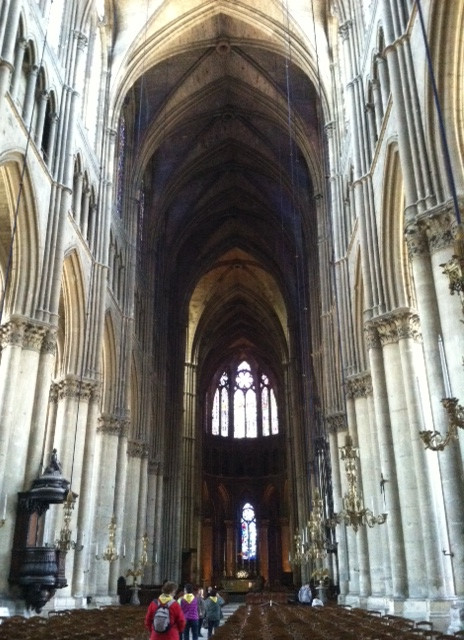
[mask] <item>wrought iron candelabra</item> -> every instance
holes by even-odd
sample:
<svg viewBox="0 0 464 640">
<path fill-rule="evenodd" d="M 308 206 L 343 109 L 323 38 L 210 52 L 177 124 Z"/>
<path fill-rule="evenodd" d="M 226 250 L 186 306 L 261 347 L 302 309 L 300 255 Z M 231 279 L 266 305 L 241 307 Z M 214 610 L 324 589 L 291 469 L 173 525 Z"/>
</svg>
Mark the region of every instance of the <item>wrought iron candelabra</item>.
<svg viewBox="0 0 464 640">
<path fill-rule="evenodd" d="M 101 557 L 96 553 L 96 559 L 98 560 L 102 559 L 109 562 L 113 562 L 119 559 L 119 555 L 115 544 L 116 530 L 117 526 L 115 516 L 113 515 L 110 522 L 108 526 L 108 544 L 105 549 Z"/>
<path fill-rule="evenodd" d="M 143 575 L 145 568 L 148 563 L 148 554 L 147 550 L 148 544 L 148 535 L 145 533 L 142 537 L 142 550 L 141 555 L 137 563 L 134 559 L 133 568 L 126 570 L 126 577 L 132 577 L 134 580 L 134 585 L 138 579 Z"/>
<path fill-rule="evenodd" d="M 71 490 L 69 490 L 65 501 L 63 505 L 63 510 L 64 514 L 63 519 L 64 523 L 60 531 L 60 537 L 55 543 L 55 547 L 61 551 L 66 552 L 73 550 L 80 551 L 83 549 L 83 545 L 78 545 L 72 538 L 72 533 L 70 525 L 75 502 L 75 498 Z"/>
<path fill-rule="evenodd" d="M 352 437 L 347 433 L 344 447 L 340 447 L 341 453 L 341 459 L 345 461 L 345 467 L 348 484 L 348 490 L 343 499 L 343 510 L 339 513 L 334 513 L 332 518 L 328 520 L 332 526 L 343 523 L 348 526 L 351 526 L 356 533 L 360 526 L 366 525 L 371 528 L 378 524 L 384 524 L 387 518 L 387 514 L 385 513 L 375 516 L 372 511 L 364 506 L 363 499 L 358 488 L 357 463 L 359 456 L 359 451 L 357 447 L 353 447 Z"/>
</svg>

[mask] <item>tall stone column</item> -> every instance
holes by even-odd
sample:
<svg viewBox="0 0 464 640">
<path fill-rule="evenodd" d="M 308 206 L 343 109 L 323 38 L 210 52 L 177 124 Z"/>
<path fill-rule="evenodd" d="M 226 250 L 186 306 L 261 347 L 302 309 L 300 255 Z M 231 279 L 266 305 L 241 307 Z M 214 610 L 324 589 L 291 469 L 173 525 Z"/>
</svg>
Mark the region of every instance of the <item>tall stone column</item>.
<svg viewBox="0 0 464 640">
<path fill-rule="evenodd" d="M 83 456 L 83 464 L 77 505 L 78 510 L 76 540 L 78 548 L 83 548 L 75 553 L 72 583 L 72 595 L 76 600 L 76 605 L 81 606 L 85 605 L 83 598 L 87 591 L 90 565 L 95 562 L 95 552 L 91 542 L 92 515 L 95 505 L 95 481 L 97 473 L 95 462 L 96 450 L 96 437 L 100 400 L 100 383 L 93 383 L 90 392 Z"/>
<path fill-rule="evenodd" d="M 42 471 L 41 466 L 43 462 L 43 456 L 49 453 L 49 449 L 44 449 L 46 424 L 49 405 L 50 387 L 55 361 L 56 339 L 56 328 L 44 328 L 44 336 L 41 344 L 36 384 L 35 389 L 35 398 L 33 412 L 31 418 L 31 430 L 29 440 L 27 458 L 27 464 L 25 478 L 25 487 L 28 488 L 32 482 Z"/>
<path fill-rule="evenodd" d="M 211 519 L 204 519 L 203 523 L 202 540 L 202 577 L 204 586 L 211 584 L 213 569 L 213 528 Z"/>
<path fill-rule="evenodd" d="M 394 453 L 390 416 L 384 364 L 380 339 L 376 327 L 370 324 L 366 328 L 366 336 L 373 387 L 373 398 L 376 428 L 378 436 L 382 482 L 381 488 L 384 502 L 384 510 L 388 515 L 386 523 L 382 527 L 382 532 L 387 531 L 385 548 L 389 553 L 384 552 L 384 572 L 386 593 L 397 599 L 404 599 L 407 594 L 407 572 L 403 541 L 399 495 L 399 491 Z"/>
<path fill-rule="evenodd" d="M 109 594 L 116 597 L 117 587 L 117 579 L 125 570 L 130 564 L 131 557 L 127 550 L 126 542 L 126 523 L 127 519 L 126 508 L 126 504 L 128 488 L 128 466 L 129 462 L 128 453 L 129 449 L 128 436 L 130 429 L 130 418 L 127 416 L 118 420 L 119 428 L 119 436 L 117 446 L 117 462 L 115 482 L 113 511 L 118 527 L 118 535 L 116 540 L 119 558 L 110 565 L 109 584 Z M 132 538 L 135 538 L 135 532 Z"/>
<path fill-rule="evenodd" d="M 280 521 L 281 545 L 281 563 L 284 573 L 290 573 L 292 569 L 290 562 L 290 556 L 291 552 L 290 545 L 290 530 L 289 525 L 288 518 L 281 518 Z"/>
<path fill-rule="evenodd" d="M 21 77 L 23 64 L 26 51 L 27 47 L 27 40 L 23 38 L 17 41 L 15 56 L 13 73 L 11 78 L 10 93 L 12 99 L 15 100 L 17 96 L 19 82 Z M 0 82 L 3 78 L 3 75 L 0 79 Z"/>
<path fill-rule="evenodd" d="M 30 69 L 27 77 L 26 90 L 23 107 L 22 116 L 25 123 L 27 127 L 29 127 L 32 114 L 34 106 L 34 101 L 36 88 L 37 84 L 37 80 L 39 69 L 37 65 L 33 65 Z"/>
<path fill-rule="evenodd" d="M 345 528 L 348 549 L 347 560 L 349 559 L 349 597 L 359 597 L 360 593 L 360 575 L 362 559 L 360 560 L 359 555 L 360 551 L 358 548 L 356 535 L 350 527 L 344 527 L 344 525 L 339 525 Z M 348 431 L 351 435 L 356 432 L 356 420 L 354 396 L 354 391 L 348 383 L 346 400 L 347 420 Z M 341 468 L 342 486 L 342 497 L 347 489 L 347 480 L 343 462 L 339 462 Z M 345 445 L 345 434 L 339 433 L 338 436 L 339 443 L 337 449 Z"/>
<path fill-rule="evenodd" d="M 154 546 L 155 550 L 155 570 L 158 581 L 161 581 L 165 577 L 162 573 L 161 559 L 162 555 L 162 515 L 163 511 L 164 483 L 163 467 L 162 463 L 158 462 L 158 470 L 157 491 L 155 523 L 156 523 L 155 530 L 155 542 Z"/>
<path fill-rule="evenodd" d="M 139 504 L 139 498 L 141 467 L 141 462 L 144 449 L 144 444 L 129 439 L 127 447 L 127 467 L 125 483 L 125 494 L 124 517 L 123 535 L 126 546 L 126 562 L 127 566 L 132 566 L 136 565 L 139 559 L 137 556 L 137 528 Z"/>
<path fill-rule="evenodd" d="M 3 476 L 7 465 L 7 459 L 9 440 L 14 424 L 14 414 L 16 402 L 17 380 L 18 379 L 24 333 L 25 327 L 23 323 L 15 319 L 0 327 L 0 337 L 2 348 L 2 356 L 0 362 L 0 474 L 1 486 L 4 486 Z"/>
<path fill-rule="evenodd" d="M 96 601 L 104 603 L 112 602 L 109 596 L 109 581 L 110 563 L 102 557 L 108 542 L 108 527 L 114 514 L 114 502 L 116 479 L 116 472 L 118 461 L 118 446 L 121 427 L 119 420 L 112 416 L 100 416 L 97 431 L 97 444 L 99 452 L 97 490 L 95 509 L 95 515 L 93 519 L 94 528 L 93 533 L 97 554 L 99 558 L 92 568 L 94 572 Z M 121 534 L 121 522 L 116 521 L 117 529 L 117 541 Z"/>
<path fill-rule="evenodd" d="M 81 216 L 82 199 L 83 179 L 83 173 L 80 171 L 74 174 L 73 185 L 73 190 L 72 203 L 74 218 L 76 223 L 80 228 Z"/>
<path fill-rule="evenodd" d="M 438 336 L 444 333 L 441 322 L 444 315 L 452 313 L 456 318 L 446 322 L 454 323 L 460 318 L 455 308 L 452 312 L 446 304 L 440 312 L 435 288 L 443 285 L 440 276 L 434 276 L 434 272 L 442 269 L 436 263 L 447 258 L 443 255 L 433 263 L 429 251 L 448 245 L 450 240 L 449 218 L 445 211 L 443 227 L 439 225 L 439 218 L 432 225 L 428 220 L 424 223 L 415 223 L 408 226 L 406 235 L 413 273 L 424 345 L 424 354 L 433 424 L 424 426 L 423 429 L 436 430 L 444 434 L 448 428 L 445 413 L 440 400 L 446 396 L 444 373 L 441 363 L 438 341 Z M 446 594 L 464 596 L 464 573 L 458 568 L 464 566 L 464 546 L 462 542 L 462 529 L 464 521 L 464 504 L 461 498 L 463 466 L 459 447 L 452 443 L 438 454 L 444 508 L 446 515 L 446 530 L 448 537 L 448 547 L 453 550 L 454 556 L 450 556 L 454 578 L 454 594 Z M 456 353 L 450 354 L 450 359 L 453 364 L 463 349 L 455 344 Z M 428 451 L 429 456 L 435 455 Z M 460 327 L 457 332 L 463 332 Z"/>
<path fill-rule="evenodd" d="M 414 313 L 404 312 L 396 315 L 396 320 L 401 363 L 404 379 L 410 382 L 405 384 L 405 395 L 409 417 L 408 422 L 419 500 L 418 506 L 421 517 L 421 526 L 427 576 L 427 595 L 432 598 L 443 595 L 444 576 L 441 570 L 441 562 L 438 557 L 437 550 L 439 544 L 438 529 L 433 501 L 432 484 L 435 480 L 429 477 L 426 456 L 420 436 L 422 412 L 420 408 L 419 386 L 415 384 L 417 368 L 421 369 L 424 365 L 420 341 L 421 336 L 418 316 Z"/>
<path fill-rule="evenodd" d="M 224 570 L 226 576 L 231 576 L 235 574 L 236 567 L 235 566 L 235 535 L 234 522 L 231 520 L 225 520 L 226 529 L 225 552 L 225 563 Z"/>
<path fill-rule="evenodd" d="M 157 497 L 157 487 L 158 479 L 157 468 L 158 466 L 155 460 L 149 460 L 148 465 L 147 504 L 147 532 L 149 540 L 148 547 L 148 565 L 146 569 L 144 577 L 147 584 L 155 584 L 157 579 L 156 576 L 157 552 L 155 528 L 155 520 Z"/>
<path fill-rule="evenodd" d="M 399 494 L 407 571 L 408 597 L 423 598 L 427 596 L 427 577 L 422 534 L 422 529 L 416 525 L 421 522 L 420 501 L 417 484 L 417 478 L 411 440 L 410 430 L 403 427 L 410 419 L 407 406 L 405 392 L 405 385 L 411 382 L 404 379 L 404 373 L 402 368 L 401 355 L 398 343 L 399 338 L 396 317 L 392 314 L 388 314 L 378 321 L 377 327 L 383 350 L 389 407 L 396 467 L 398 476 Z"/>
<path fill-rule="evenodd" d="M 379 491 L 381 476 L 379 464 L 378 443 L 374 426 L 371 420 L 374 416 L 371 405 L 373 392 L 372 385 L 372 379 L 370 374 L 365 374 L 350 380 L 356 400 L 357 431 L 358 443 L 360 454 L 360 475 L 359 479 L 365 508 L 369 508 L 374 515 L 378 515 L 377 495 Z M 370 580 L 369 595 L 379 596 L 385 594 L 383 548 L 381 544 L 382 538 L 382 531 L 379 525 L 373 528 L 363 527 L 367 535 L 369 560 L 368 564 Z"/>
<path fill-rule="evenodd" d="M 330 459 L 332 472 L 333 504 L 334 513 L 339 513 L 343 510 L 342 493 L 342 483 L 341 476 L 342 472 L 339 451 L 339 440 L 344 440 L 347 430 L 347 425 L 346 416 L 341 413 L 327 418 L 327 426 L 329 435 L 330 447 Z M 345 597 L 349 592 L 349 571 L 346 527 L 338 525 L 337 530 L 337 550 L 336 557 L 338 561 L 337 568 L 340 596 Z"/>
<path fill-rule="evenodd" d="M 427 235 L 437 304 L 446 363 L 447 372 L 451 394 L 455 396 L 464 388 L 464 369 L 462 364 L 464 332 L 462 306 L 458 295 L 450 295 L 448 278 L 443 272 L 443 267 L 451 258 L 454 252 L 453 244 L 456 225 L 456 221 L 452 212 L 446 207 L 439 207 L 436 212 L 431 211 L 424 223 Z"/>
<path fill-rule="evenodd" d="M 0 329 L 0 338 L 2 342 L 2 356 L 0 362 L 0 481 L 0 486 L 7 497 L 7 505 L 5 523 L 1 529 L 0 562 L 0 594 L 7 592 L 10 555 L 14 532 L 17 500 L 17 492 L 29 487 L 24 486 L 31 418 L 33 411 L 34 393 L 18 395 L 18 381 L 21 380 L 21 387 L 34 390 L 36 384 L 40 349 L 46 329 L 15 318 Z"/>
<path fill-rule="evenodd" d="M 200 481 L 198 477 L 198 448 L 196 440 L 196 364 L 187 362 L 184 366 L 184 398 L 182 450 L 182 481 L 183 487 L 182 532 L 183 547 L 189 549 L 194 547 L 196 536 L 196 515 L 199 511 L 199 495 Z"/>
<path fill-rule="evenodd" d="M 258 532 L 259 530 L 259 541 L 258 554 L 260 573 L 266 581 L 269 579 L 269 541 L 268 537 L 269 533 L 269 520 L 264 519 L 259 522 Z"/>
<path fill-rule="evenodd" d="M 6 20 L 5 24 L 2 28 L 4 29 L 4 35 L 2 48 L 0 58 L 0 98 L 2 100 L 8 88 L 11 72 L 13 68 L 15 43 L 17 35 L 19 22 L 22 6 L 19 2 L 12 1 L 11 3 L 5 4 L 4 8 Z"/>
<path fill-rule="evenodd" d="M 40 149 L 43 135 L 47 105 L 49 98 L 49 92 L 44 90 L 40 92 L 37 114 L 34 138 L 37 145 Z"/>
<path fill-rule="evenodd" d="M 55 113 L 49 115 L 49 133 L 46 147 L 44 150 L 45 157 L 45 161 L 51 172 L 53 166 L 54 152 L 56 136 L 58 121 L 58 115 Z"/>
<path fill-rule="evenodd" d="M 365 376 L 356 376 L 348 380 L 348 393 L 352 400 L 350 408 L 347 412 L 350 435 L 352 436 L 354 445 L 358 447 L 361 440 L 365 434 L 369 432 L 369 426 L 365 409 L 366 402 L 365 398 L 367 394 Z M 369 551 L 366 527 L 360 527 L 355 534 L 359 572 L 359 594 L 362 605 L 365 599 L 371 594 L 371 585 L 370 572 Z M 361 472 L 358 478 L 360 493 L 363 496 L 363 490 L 362 481 L 363 477 Z"/>
</svg>

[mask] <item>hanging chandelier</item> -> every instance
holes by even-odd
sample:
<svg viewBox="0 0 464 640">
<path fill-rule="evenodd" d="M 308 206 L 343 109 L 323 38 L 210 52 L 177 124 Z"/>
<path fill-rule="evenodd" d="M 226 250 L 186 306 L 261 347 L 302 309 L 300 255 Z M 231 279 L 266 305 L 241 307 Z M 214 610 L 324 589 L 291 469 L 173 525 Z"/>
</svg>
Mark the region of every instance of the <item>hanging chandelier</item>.
<svg viewBox="0 0 464 640">
<path fill-rule="evenodd" d="M 56 548 L 63 552 L 67 552 L 71 550 L 81 551 L 83 549 L 83 545 L 78 545 L 72 538 L 72 533 L 70 525 L 75 502 L 75 497 L 70 489 L 69 491 L 63 505 L 63 525 L 60 531 L 59 539 L 56 540 L 55 545 Z"/>
<path fill-rule="evenodd" d="M 116 530 L 117 526 L 115 516 L 113 515 L 110 522 L 108 526 L 108 543 L 101 557 L 98 554 L 98 544 L 97 547 L 97 552 L 95 557 L 98 560 L 102 559 L 109 562 L 113 562 L 119 559 L 119 555 L 115 544 Z"/>
<path fill-rule="evenodd" d="M 357 472 L 357 461 L 359 457 L 359 449 L 353 446 L 352 437 L 347 433 L 344 447 L 340 447 L 341 455 L 341 459 L 345 461 L 345 467 L 348 485 L 348 490 L 343 499 L 343 510 L 339 513 L 334 513 L 330 521 L 331 525 L 340 524 L 344 524 L 352 527 L 356 533 L 361 526 L 366 525 L 371 528 L 378 524 L 384 524 L 387 518 L 387 514 L 385 513 L 375 516 L 372 511 L 364 506 L 363 499 L 358 487 L 359 487 Z"/>
</svg>

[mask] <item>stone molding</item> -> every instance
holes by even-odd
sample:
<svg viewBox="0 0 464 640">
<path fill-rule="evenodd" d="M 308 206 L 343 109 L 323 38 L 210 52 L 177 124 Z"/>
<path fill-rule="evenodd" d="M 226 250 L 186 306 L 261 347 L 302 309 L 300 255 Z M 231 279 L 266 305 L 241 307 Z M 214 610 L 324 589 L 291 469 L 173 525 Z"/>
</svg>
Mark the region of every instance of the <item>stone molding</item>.
<svg viewBox="0 0 464 640">
<path fill-rule="evenodd" d="M 419 343 L 422 338 L 419 316 L 414 311 L 407 309 L 403 309 L 391 313 L 380 316 L 369 321 L 364 328 L 367 339 L 368 348 L 374 348 L 378 346 L 378 340 L 382 347 L 389 344 L 395 344 L 402 339 L 412 339 Z"/>
<path fill-rule="evenodd" d="M 372 385 L 372 381 L 370 373 L 366 373 L 362 374 L 359 374 L 350 378 L 346 382 L 346 397 L 354 399 L 365 398 L 372 394 L 373 390 Z"/>
<path fill-rule="evenodd" d="M 127 456 L 135 458 L 148 458 L 148 447 L 146 443 L 142 441 L 129 440 L 127 448 Z"/>
<path fill-rule="evenodd" d="M 328 433 L 336 433 L 344 431 L 348 429 L 347 423 L 346 414 L 341 412 L 333 414 L 325 416 L 325 421 Z"/>
</svg>

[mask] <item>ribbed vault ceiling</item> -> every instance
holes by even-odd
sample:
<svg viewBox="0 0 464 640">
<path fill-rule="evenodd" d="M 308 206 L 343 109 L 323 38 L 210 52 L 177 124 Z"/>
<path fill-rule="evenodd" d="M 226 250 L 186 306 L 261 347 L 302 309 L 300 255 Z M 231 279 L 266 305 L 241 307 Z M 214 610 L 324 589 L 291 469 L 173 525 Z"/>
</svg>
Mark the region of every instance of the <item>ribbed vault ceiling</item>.
<svg viewBox="0 0 464 640">
<path fill-rule="evenodd" d="M 223 357 L 239 348 L 259 355 L 276 368 L 288 357 L 289 328 L 295 324 L 306 279 L 302 265 L 310 263 L 317 250 L 314 196 L 322 174 L 316 89 L 300 63 L 304 56 L 303 35 L 299 34 L 298 56 L 286 33 L 291 23 L 283 5 L 257 2 L 252 5 L 208 2 L 209 11 L 199 12 L 199 5 L 165 3 L 155 19 L 147 21 L 125 58 L 125 66 L 139 76 L 127 90 L 127 100 L 137 107 L 133 132 L 140 169 L 147 192 L 144 233 L 146 244 L 153 249 L 147 269 L 157 269 L 160 286 L 170 293 L 171 323 L 187 324 L 187 358 L 207 366 L 205 375 L 210 375 Z M 125 9 L 119 20 L 120 28 L 130 26 L 128 3 L 123 3 Z M 121 31 L 121 42 L 128 34 Z"/>
</svg>

